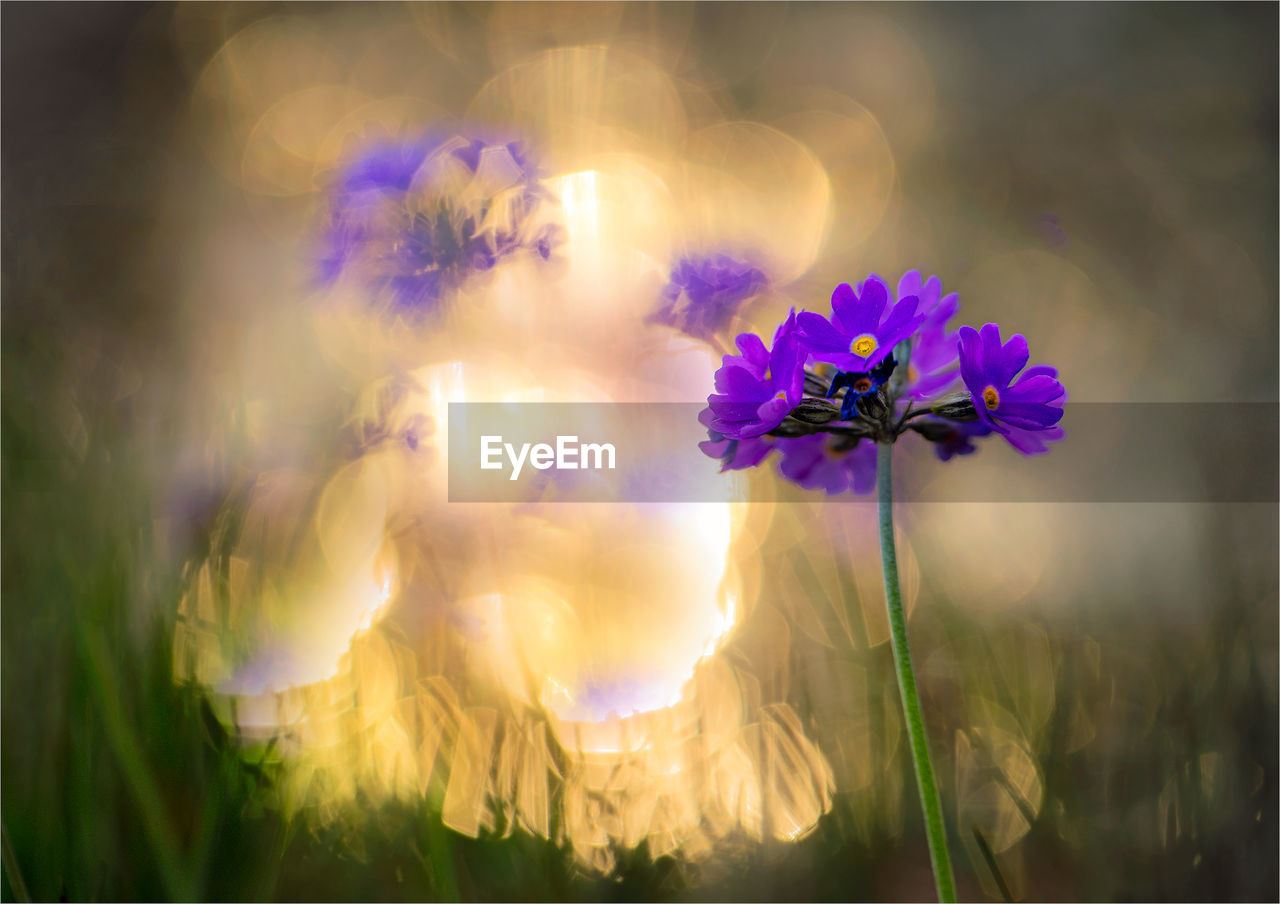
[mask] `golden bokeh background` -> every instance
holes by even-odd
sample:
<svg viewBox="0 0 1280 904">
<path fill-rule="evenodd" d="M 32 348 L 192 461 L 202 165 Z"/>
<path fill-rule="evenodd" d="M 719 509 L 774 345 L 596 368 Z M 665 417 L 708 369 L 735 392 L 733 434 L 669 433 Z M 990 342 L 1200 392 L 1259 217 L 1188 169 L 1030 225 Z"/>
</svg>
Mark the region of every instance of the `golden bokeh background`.
<svg viewBox="0 0 1280 904">
<path fill-rule="evenodd" d="M 961 322 L 1025 333 L 1036 360 L 1057 365 L 1074 404 L 1163 405 L 1174 419 L 1245 401 L 1277 416 L 1276 13 L 1273 6 L 671 3 L 223 4 L 4 10 L 4 806 L 6 896 L 262 898 L 922 898 L 932 887 L 889 654 L 873 504 L 815 499 L 766 472 L 724 477 L 715 503 L 449 503 L 448 404 L 462 402 L 700 402 L 733 332 L 770 333 L 791 306 L 822 310 L 834 284 L 919 268 L 961 294 Z M 1277 507 L 1259 502 L 902 502 L 899 555 L 921 687 L 963 897 L 999 899 L 1262 898 L 1276 893 Z M 427 132 L 524 143 L 548 195 L 526 226 L 558 236 L 550 258 L 520 254 L 466 280 L 428 320 L 390 314 L 357 277 L 318 285 L 315 259 L 340 173 L 365 149 Z M 702 342 L 651 320 L 676 260 L 722 252 L 750 259 L 770 280 L 724 334 Z M 496 218 L 519 202 L 517 164 L 496 153 L 444 177 L 459 204 Z M 997 486 L 1016 453 L 994 445 L 949 464 L 904 447 L 898 468 L 915 487 L 945 486 L 949 472 Z M 1201 459 L 1171 447 L 1157 466 L 1193 498 L 1214 480 Z"/>
</svg>

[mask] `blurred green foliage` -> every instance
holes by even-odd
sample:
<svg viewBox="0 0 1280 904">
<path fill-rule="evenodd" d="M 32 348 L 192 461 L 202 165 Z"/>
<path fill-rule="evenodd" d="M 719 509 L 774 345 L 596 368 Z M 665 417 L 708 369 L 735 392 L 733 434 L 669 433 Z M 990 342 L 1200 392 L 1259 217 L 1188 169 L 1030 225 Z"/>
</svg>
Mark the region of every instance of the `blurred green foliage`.
<svg viewBox="0 0 1280 904">
<path fill-rule="evenodd" d="M 14 342 L 5 333 L 4 450 L 3 765 L 4 895 L 7 900 L 205 899 L 499 900 L 866 899 L 928 896 L 923 839 L 901 756 L 874 786 L 842 795 L 812 837 L 794 846 L 766 847 L 696 866 L 629 851 L 614 877 L 583 876 L 555 844 L 526 836 L 463 838 L 443 827 L 431 803 L 376 806 L 337 823 L 283 818 L 273 806 L 273 759 L 237 749 L 197 688 L 175 685 L 170 666 L 170 616 L 176 596 L 175 576 L 149 571 L 149 498 L 119 416 L 104 413 L 88 425 L 94 439 L 78 464 L 42 415 L 48 399 L 37 388 L 46 363 Z M 1043 771 L 1045 803 L 1020 846 L 1022 896 L 1034 899 L 1262 899 L 1275 891 L 1276 732 L 1274 698 L 1261 672 L 1274 639 L 1249 624 L 1256 612 L 1225 597 L 1205 648 L 1229 654 L 1190 660 L 1179 632 L 1120 612 L 1101 623 L 1082 616 L 1042 634 L 1022 618 L 978 618 L 942 604 L 911 624 L 921 654 L 946 650 L 950 675 L 928 670 L 922 680 L 956 853 L 963 895 L 999 897 L 1013 886 L 1006 858 L 991 853 L 975 823 L 958 826 L 950 738 L 982 720 L 974 707 L 993 703 L 1016 716 Z M 859 654 L 803 649 L 801 675 L 824 655 L 827 680 L 851 666 L 868 671 L 867 694 L 881 699 L 892 674 L 884 645 Z M 1038 715 L 1027 691 L 1044 668 L 1054 674 L 1057 699 Z M 1074 700 L 1095 718 L 1094 742 L 1072 751 Z M 1023 657 L 1029 631 L 1046 640 L 1047 663 Z M 878 712 L 887 723 L 898 717 L 890 704 Z"/>
</svg>

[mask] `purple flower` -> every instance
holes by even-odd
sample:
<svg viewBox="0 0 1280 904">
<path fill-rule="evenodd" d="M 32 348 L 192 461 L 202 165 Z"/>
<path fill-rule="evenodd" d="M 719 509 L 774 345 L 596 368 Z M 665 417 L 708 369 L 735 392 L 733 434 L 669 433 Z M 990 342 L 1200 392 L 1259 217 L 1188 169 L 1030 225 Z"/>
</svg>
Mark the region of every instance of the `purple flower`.
<svg viewBox="0 0 1280 904">
<path fill-rule="evenodd" d="M 713 416 L 708 426 L 730 439 L 747 439 L 762 436 L 778 426 L 796 406 L 802 397 L 804 373 L 804 357 L 794 336 L 796 316 L 794 308 L 775 333 L 772 351 L 767 350 L 759 336 L 747 333 L 740 334 L 736 341 L 742 356 L 724 356 L 722 366 L 715 374 L 715 392 L 707 399 Z"/>
<path fill-rule="evenodd" d="M 346 165 L 335 182 L 316 272 L 321 285 L 330 285 L 343 276 L 354 278 L 367 293 L 401 311 L 421 313 L 433 309 L 473 274 L 491 269 L 503 258 L 525 247 L 545 258 L 550 255 L 554 237 L 546 232 L 529 236 L 530 214 L 546 195 L 525 152 L 517 142 L 493 143 L 442 133 L 431 133 L 402 141 L 372 145 Z"/>
<path fill-rule="evenodd" d="M 699 414 L 699 421 L 708 428 L 709 439 L 698 444 L 699 448 L 704 454 L 721 461 L 721 472 L 745 469 L 758 465 L 772 452 L 777 448 L 775 438 L 767 435 L 745 439 L 734 439 L 726 437 L 710 426 L 715 415 L 708 407 Z"/>
<path fill-rule="evenodd" d="M 922 281 L 919 271 L 912 270 L 905 273 L 898 285 L 898 298 L 914 295 L 919 299 L 918 313 L 925 316 L 913 338 L 906 382 L 906 389 L 912 397 L 921 400 L 938 395 L 949 390 L 959 379 L 957 333 L 948 329 L 947 324 L 959 309 L 959 296 L 953 292 L 943 297 L 941 280 L 933 275 L 926 281 Z"/>
<path fill-rule="evenodd" d="M 842 370 L 857 372 L 869 371 L 893 350 L 897 343 L 911 336 L 926 318 L 917 314 L 918 299 L 914 296 L 899 299 L 885 315 L 890 290 L 880 277 L 869 277 L 857 294 L 849 284 L 838 285 L 832 296 L 833 315 L 828 319 L 807 311 L 797 317 L 798 332 L 804 347 L 817 360 L 830 362 Z"/>
<path fill-rule="evenodd" d="M 663 289 L 661 304 L 649 319 L 678 329 L 696 338 L 707 339 L 727 328 L 744 302 L 759 293 L 769 283 L 765 273 L 757 267 L 724 254 L 716 254 L 706 257 L 683 257 L 671 272 L 670 280 Z"/>
<path fill-rule="evenodd" d="M 979 331 L 963 326 L 959 332 L 960 367 L 963 380 L 972 397 L 980 420 L 993 430 L 1005 435 L 1021 451 L 1043 451 L 1043 443 L 1031 441 L 1020 432 L 1014 435 L 1011 431 L 1038 431 L 1055 426 L 1062 419 L 1065 390 L 1057 378 L 1057 370 L 1047 366 L 1030 367 L 1013 383 L 1014 378 L 1026 365 L 1029 358 L 1027 342 L 1022 335 L 1016 334 L 1003 344 L 997 324 L 988 323 Z"/>
<path fill-rule="evenodd" d="M 874 488 L 876 477 L 876 443 L 866 440 L 858 441 L 852 450 L 839 450 L 830 437 L 821 434 L 803 437 L 779 439 L 777 444 L 782 456 L 778 469 L 783 476 L 806 489 L 823 489 L 827 495 L 836 495 L 850 490 L 857 494 L 866 494 Z"/>
<path fill-rule="evenodd" d="M 941 461 L 949 461 L 953 456 L 970 454 L 977 449 L 971 440 L 991 435 L 994 431 L 981 421 L 947 423 L 951 431 L 941 439 L 934 441 L 934 450 Z M 1042 429 L 1032 430 L 1016 427 L 1008 427 L 1004 437 L 1018 451 L 1028 455 L 1039 454 L 1049 451 L 1048 444 L 1062 440 L 1066 432 L 1058 425 Z"/>
<path fill-rule="evenodd" d="M 939 459 L 945 462 L 958 455 L 967 455 L 976 451 L 976 446 L 972 443 L 972 439 L 989 436 L 992 432 L 991 428 L 981 421 L 976 421 L 955 423 L 944 421 L 938 421 L 948 428 L 948 432 L 940 439 L 934 441 L 935 452 Z"/>
</svg>

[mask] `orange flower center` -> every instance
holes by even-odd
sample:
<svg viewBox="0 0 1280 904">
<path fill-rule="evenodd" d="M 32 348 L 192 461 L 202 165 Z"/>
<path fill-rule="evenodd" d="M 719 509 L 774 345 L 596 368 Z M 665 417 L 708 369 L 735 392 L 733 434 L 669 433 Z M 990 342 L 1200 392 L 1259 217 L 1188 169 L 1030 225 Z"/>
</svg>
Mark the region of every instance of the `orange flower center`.
<svg viewBox="0 0 1280 904">
<path fill-rule="evenodd" d="M 988 386 L 983 391 L 982 395 L 985 406 L 989 410 L 995 410 L 998 406 L 1000 402 L 1000 398 L 996 389 L 992 386 Z"/>
<path fill-rule="evenodd" d="M 853 385 L 854 390 L 859 393 L 867 393 L 872 387 L 872 382 L 869 377 L 864 377 L 857 380 Z"/>
</svg>

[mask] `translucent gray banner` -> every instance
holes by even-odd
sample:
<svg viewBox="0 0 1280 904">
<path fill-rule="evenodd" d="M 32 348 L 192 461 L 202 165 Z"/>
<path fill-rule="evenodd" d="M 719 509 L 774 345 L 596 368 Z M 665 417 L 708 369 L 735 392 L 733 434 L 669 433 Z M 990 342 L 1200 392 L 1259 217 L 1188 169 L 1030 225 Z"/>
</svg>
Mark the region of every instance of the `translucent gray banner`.
<svg viewBox="0 0 1280 904">
<path fill-rule="evenodd" d="M 1264 403 L 1070 403 L 1062 422 L 1067 437 L 1042 455 L 1024 456 L 995 435 L 976 440 L 977 452 L 944 462 L 937 458 L 931 443 L 912 432 L 902 436 L 895 448 L 895 495 L 899 500 L 922 502 L 1195 502 L 1276 503 L 1280 497 L 1280 404 Z M 778 472 L 778 451 L 750 470 L 724 473 L 697 445 L 709 437 L 698 417 L 703 404 L 547 403 L 457 403 L 448 405 L 448 485 L 450 502 L 584 502 L 855 501 L 867 499 L 848 492 L 833 496 L 795 486 Z"/>
</svg>

